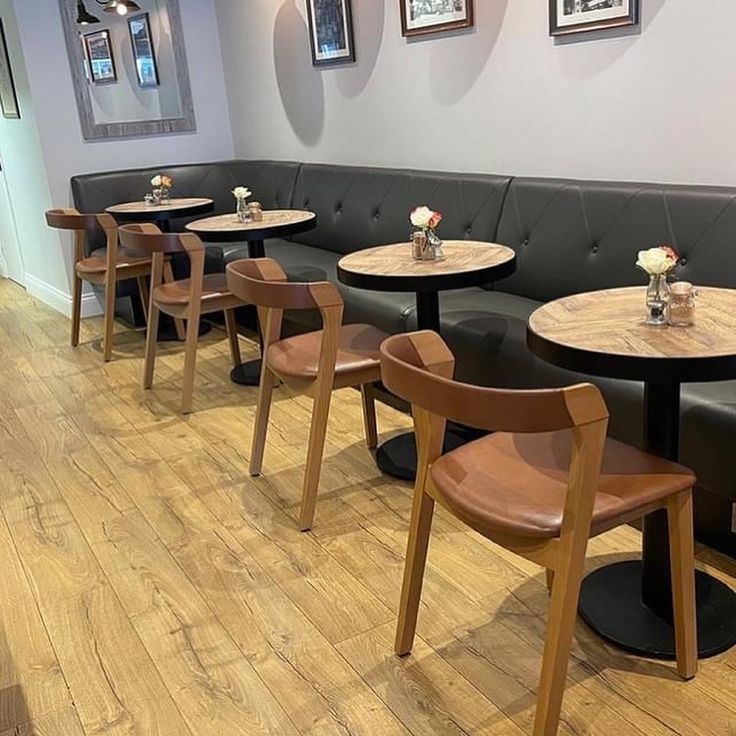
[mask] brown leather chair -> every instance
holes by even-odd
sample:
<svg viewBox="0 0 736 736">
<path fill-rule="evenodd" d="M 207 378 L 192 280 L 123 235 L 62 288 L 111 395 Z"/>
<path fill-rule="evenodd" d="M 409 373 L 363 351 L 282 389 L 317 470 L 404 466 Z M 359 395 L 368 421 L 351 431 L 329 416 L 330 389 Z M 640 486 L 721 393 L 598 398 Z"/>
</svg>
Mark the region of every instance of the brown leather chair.
<svg viewBox="0 0 736 736">
<path fill-rule="evenodd" d="M 148 310 L 146 276 L 150 276 L 152 265 L 150 256 L 130 252 L 118 246 L 118 225 L 110 214 L 80 214 L 75 208 L 47 210 L 45 217 L 48 225 L 53 228 L 75 232 L 72 313 L 71 346 L 78 347 L 81 315 L 82 281 L 104 286 L 105 290 L 103 353 L 106 362 L 112 358 L 116 282 L 133 278 L 137 279 L 145 314 Z M 85 257 L 86 240 L 89 234 L 104 230 L 106 237 L 106 248 L 94 251 L 89 257 Z"/>
<path fill-rule="evenodd" d="M 696 481 L 691 470 L 606 438 L 608 411 L 599 390 L 590 383 L 552 390 L 519 391 L 484 388 L 453 381 L 454 357 L 438 334 L 427 331 L 389 337 L 381 347 L 382 379 L 390 391 L 412 403 L 419 459 L 395 647 L 399 656 L 410 653 L 413 643 L 434 505 L 437 501 L 465 524 L 502 546 L 547 568 L 551 597 L 533 736 L 553 736 L 557 731 L 588 538 L 662 508 L 668 511 L 678 672 L 684 679 L 695 676 L 697 665 L 691 489 Z M 494 433 L 442 455 L 445 424 L 448 419 Z"/>
<path fill-rule="evenodd" d="M 334 284 L 328 282 L 310 283 L 289 283 L 281 267 L 270 258 L 240 260 L 227 265 L 228 283 L 232 292 L 243 300 L 258 306 L 263 339 L 263 361 L 250 467 L 251 474 L 258 476 L 261 472 L 272 393 L 275 380 L 281 380 L 293 390 L 310 396 L 314 399 L 299 524 L 303 531 L 310 529 L 313 522 L 332 391 L 346 387 L 361 387 L 365 428 L 368 447 L 373 450 L 377 443 L 375 412 L 372 383 L 380 379 L 379 347 L 386 334 L 374 327 L 362 324 L 342 325 L 343 300 Z M 323 330 L 281 339 L 282 318 L 284 309 L 294 310 L 315 309 L 322 314 Z"/>
<path fill-rule="evenodd" d="M 157 225 L 145 223 L 120 226 L 119 230 L 121 243 L 128 248 L 150 253 L 152 257 L 152 270 L 149 312 L 149 325 L 146 344 L 143 385 L 145 389 L 151 388 L 153 383 L 159 316 L 161 311 L 177 319 L 187 319 L 185 346 L 185 361 L 183 381 L 181 410 L 183 414 L 191 412 L 199 329 L 200 316 L 215 312 L 224 311 L 232 361 L 235 367 L 241 363 L 236 321 L 233 310 L 243 303 L 228 290 L 225 273 L 204 275 L 205 249 L 200 239 L 192 233 L 162 233 Z M 190 278 L 163 284 L 163 272 L 167 256 L 175 253 L 186 253 L 189 258 L 191 267 Z"/>
</svg>

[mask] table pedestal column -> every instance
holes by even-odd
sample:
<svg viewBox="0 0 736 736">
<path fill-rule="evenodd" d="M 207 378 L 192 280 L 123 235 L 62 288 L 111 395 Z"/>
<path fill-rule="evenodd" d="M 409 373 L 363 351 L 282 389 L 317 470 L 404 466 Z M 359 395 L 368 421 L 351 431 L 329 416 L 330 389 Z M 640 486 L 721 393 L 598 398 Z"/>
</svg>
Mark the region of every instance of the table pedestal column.
<svg viewBox="0 0 736 736">
<path fill-rule="evenodd" d="M 675 655 L 669 549 L 666 511 L 656 511 L 643 519 L 643 560 L 622 562 L 601 568 L 587 576 L 583 582 L 580 599 L 580 614 L 592 629 L 609 642 L 625 650 L 649 657 L 673 660 Z M 728 587 L 705 573 L 697 572 L 696 579 L 699 657 L 708 657 L 727 650 L 736 643 L 736 594 Z M 675 461 L 679 454 L 679 428 L 680 384 L 671 382 L 646 383 L 644 428 L 646 449 L 653 454 Z"/>
<path fill-rule="evenodd" d="M 414 432 L 409 432 L 397 436 L 382 444 L 376 451 L 376 463 L 380 470 L 388 475 L 404 480 L 414 481 L 416 475 L 417 457 L 416 443 Z M 417 320 L 418 330 L 431 330 L 440 333 L 440 317 L 438 292 L 416 292 Z M 448 452 L 464 444 L 476 436 L 470 431 L 465 431 L 455 425 L 450 425 L 446 432 L 444 448 L 444 452 Z"/>
<path fill-rule="evenodd" d="M 237 366 L 230 371 L 230 380 L 240 385 L 257 386 L 260 384 L 260 378 L 262 361 L 260 358 L 254 360 L 248 361 Z M 265 245 L 263 240 L 248 241 L 248 252 L 249 258 L 261 258 L 265 257 Z M 258 332 L 259 342 L 262 349 L 262 339 L 259 320 L 256 317 L 256 325 Z"/>
</svg>

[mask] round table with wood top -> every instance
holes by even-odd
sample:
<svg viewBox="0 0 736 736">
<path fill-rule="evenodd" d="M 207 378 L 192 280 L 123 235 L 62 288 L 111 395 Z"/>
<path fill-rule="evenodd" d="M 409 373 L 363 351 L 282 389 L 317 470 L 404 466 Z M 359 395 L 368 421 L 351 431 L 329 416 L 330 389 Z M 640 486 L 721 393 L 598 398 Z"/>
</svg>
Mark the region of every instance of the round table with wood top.
<svg viewBox="0 0 736 736">
<path fill-rule="evenodd" d="M 203 240 L 209 242 L 231 242 L 246 241 L 249 258 L 261 258 L 266 256 L 264 241 L 269 238 L 286 237 L 313 229 L 316 225 L 316 214 L 306 210 L 279 210 L 263 210 L 263 219 L 259 221 L 240 221 L 236 214 L 227 214 L 196 220 L 186 225 L 186 229 L 197 234 Z M 256 386 L 260 383 L 261 359 L 244 363 L 232 370 L 230 375 L 231 381 L 243 385 Z"/>
<path fill-rule="evenodd" d="M 113 215 L 118 222 L 156 222 L 162 231 L 170 232 L 170 220 L 175 217 L 190 217 L 209 212 L 213 207 L 213 200 L 205 197 L 192 197 L 190 198 L 173 198 L 166 202 L 159 205 L 148 204 L 144 201 L 121 203 L 106 208 L 106 212 Z"/>
<path fill-rule="evenodd" d="M 535 311 L 529 319 L 527 338 L 530 349 L 542 359 L 569 370 L 592 375 L 644 382 L 644 430 L 646 451 L 676 462 L 679 455 L 680 383 L 736 379 L 736 289 L 700 288 L 693 326 L 683 327 L 652 327 L 644 324 L 646 288 L 630 287 L 576 295 L 556 300 Z M 603 567 L 584 578 L 580 601 L 580 615 L 601 637 L 626 650 L 651 657 L 674 660 L 675 651 L 672 618 L 672 598 L 666 511 L 656 511 L 643 519 L 643 560 L 621 562 Z M 736 644 L 736 594 L 730 588 L 705 573 L 696 572 L 699 656 L 708 658 Z"/>
<path fill-rule="evenodd" d="M 376 247 L 358 251 L 345 256 L 338 263 L 337 272 L 339 280 L 348 286 L 371 290 L 393 292 L 414 292 L 416 296 L 417 323 L 419 329 L 440 330 L 439 292 L 482 285 L 509 276 L 515 270 L 515 251 L 505 246 L 486 242 L 449 240 L 443 242 L 444 259 L 434 261 L 418 261 L 413 259 L 411 242 Z M 383 443 L 377 450 L 376 461 L 382 471 L 399 479 L 414 480 L 416 472 L 416 445 L 413 433 L 406 433 Z M 446 451 L 455 448 L 467 441 L 467 434 L 449 429 L 446 436 Z"/>
</svg>

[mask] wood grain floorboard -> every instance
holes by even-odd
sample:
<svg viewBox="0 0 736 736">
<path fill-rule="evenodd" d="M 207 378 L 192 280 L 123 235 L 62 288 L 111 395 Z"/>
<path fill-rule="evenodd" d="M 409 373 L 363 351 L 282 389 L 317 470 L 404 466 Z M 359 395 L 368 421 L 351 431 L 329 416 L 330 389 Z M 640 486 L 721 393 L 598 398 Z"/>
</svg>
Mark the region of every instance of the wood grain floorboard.
<svg viewBox="0 0 736 736">
<path fill-rule="evenodd" d="M 201 340 L 192 416 L 178 415 L 184 352 L 178 343 L 163 344 L 153 391 L 140 388 L 144 336 L 117 324 L 114 361 L 102 363 L 100 319 L 84 320 L 80 348 L 68 347 L 69 322 L 10 283 L 0 280 L 0 553 L 6 591 L 0 599 L 0 736 L 196 735 L 201 736 L 407 736 L 461 735 L 523 736 L 531 730 L 548 599 L 541 570 L 480 538 L 442 510 L 436 514 L 414 653 L 403 660 L 392 655 L 392 642 L 411 507 L 411 487 L 380 475 L 364 443 L 359 393 L 347 389 L 334 394 L 315 524 L 312 533 L 301 534 L 296 527 L 312 401 L 276 391 L 262 478 L 247 474 L 257 391 L 229 383 L 229 353 L 224 333 L 217 329 Z M 582 624 L 577 625 L 560 730 L 562 736 L 736 736 L 736 651 L 704 662 L 696 680 L 683 684 L 669 664 L 631 657 L 608 647 Z M 624 527 L 591 541 L 588 569 L 639 554 L 640 534 Z M 733 586 L 736 562 L 699 548 L 699 564 Z M 384 439 L 410 426 L 409 418 L 379 404 L 377 425 Z M 244 359 L 258 354 L 253 341 L 241 340 Z"/>
</svg>

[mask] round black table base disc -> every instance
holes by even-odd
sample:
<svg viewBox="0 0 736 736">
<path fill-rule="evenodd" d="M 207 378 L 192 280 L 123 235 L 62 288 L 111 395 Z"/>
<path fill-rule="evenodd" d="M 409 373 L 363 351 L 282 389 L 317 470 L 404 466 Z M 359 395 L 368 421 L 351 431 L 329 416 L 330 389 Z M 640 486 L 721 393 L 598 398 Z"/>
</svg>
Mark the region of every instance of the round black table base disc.
<svg viewBox="0 0 736 736">
<path fill-rule="evenodd" d="M 239 385 L 252 386 L 258 386 L 260 382 L 261 366 L 261 359 L 256 360 L 244 363 L 232 369 L 230 376 L 231 381 Z"/>
<path fill-rule="evenodd" d="M 641 561 L 627 561 L 606 566 L 591 573 L 584 579 L 581 590 L 579 613 L 590 628 L 614 646 L 645 657 L 667 660 L 675 660 L 674 630 L 671 622 L 663 619 L 641 602 Z M 736 593 L 723 583 L 698 570 L 696 574 L 696 582 L 699 658 L 707 658 L 725 651 L 736 644 Z"/>
<path fill-rule="evenodd" d="M 412 431 L 395 437 L 380 445 L 376 452 L 376 464 L 383 473 L 402 480 L 414 481 L 416 474 L 417 458 L 415 436 Z M 446 434 L 444 451 L 448 452 L 468 442 L 468 436 L 459 432 L 448 430 Z"/>
<path fill-rule="evenodd" d="M 164 315 L 161 315 L 160 320 L 158 336 L 158 340 L 161 342 L 173 342 L 179 340 L 173 319 L 166 319 L 164 322 Z M 199 336 L 201 337 L 209 333 L 212 329 L 212 325 L 205 321 L 201 321 L 199 327 Z"/>
</svg>

